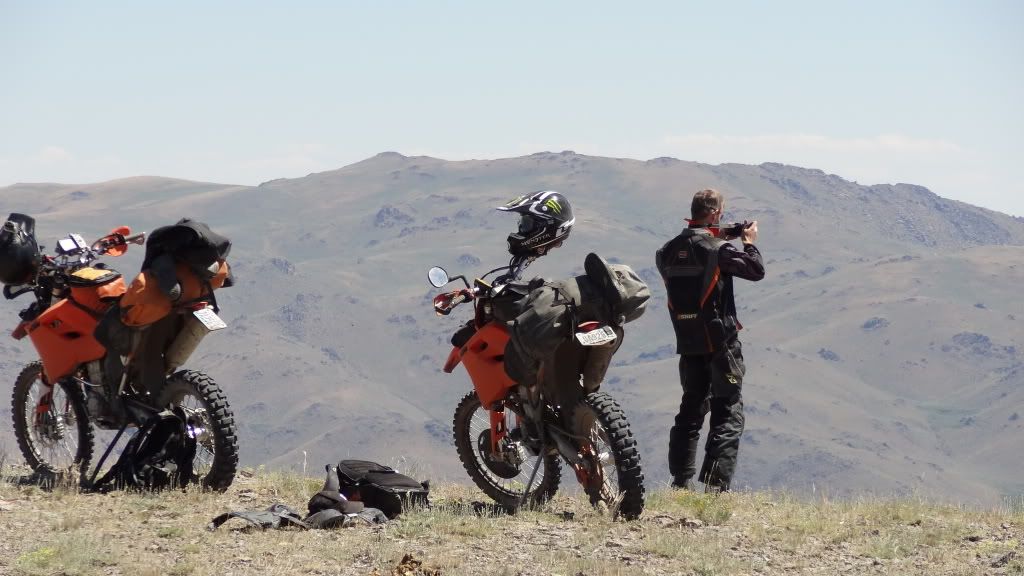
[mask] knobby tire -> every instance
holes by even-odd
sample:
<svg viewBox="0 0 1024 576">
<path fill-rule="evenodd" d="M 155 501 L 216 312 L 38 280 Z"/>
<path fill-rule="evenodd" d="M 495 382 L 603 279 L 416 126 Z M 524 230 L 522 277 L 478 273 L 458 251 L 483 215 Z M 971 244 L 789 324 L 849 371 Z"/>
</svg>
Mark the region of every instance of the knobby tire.
<svg viewBox="0 0 1024 576">
<path fill-rule="evenodd" d="M 39 476 L 52 478 L 61 471 L 53 463 L 45 461 L 40 454 L 30 434 L 31 423 L 26 420 L 26 409 L 30 390 L 35 383 L 43 377 L 43 366 L 39 360 L 27 365 L 16 379 L 12 397 L 12 415 L 15 435 L 19 448 L 29 467 Z M 90 422 L 84 394 L 78 385 L 73 382 L 62 380 L 57 383 L 67 397 L 74 415 L 78 444 L 72 467 L 77 468 L 79 474 L 86 474 L 93 454 L 94 440 L 94 432 Z"/>
<path fill-rule="evenodd" d="M 474 413 L 479 411 L 486 416 L 489 412 L 483 408 L 475 392 L 469 392 L 460 402 L 455 412 L 453 423 L 453 428 L 456 451 L 465 469 L 476 485 L 488 496 L 504 508 L 510 510 L 516 509 L 523 498 L 523 491 L 509 490 L 493 482 L 484 470 L 477 448 L 477 438 L 473 438 L 470 424 Z M 539 505 L 551 499 L 557 491 L 561 474 L 560 462 L 557 455 L 544 455 L 534 485 L 525 501 L 530 505 Z M 537 455 L 530 455 L 528 462 L 536 461 Z"/>
<path fill-rule="evenodd" d="M 176 373 L 168 378 L 159 396 L 159 406 L 180 403 L 186 394 L 191 394 L 199 400 L 206 412 L 213 435 L 214 457 L 209 470 L 201 479 L 202 487 L 222 492 L 230 486 L 234 479 L 238 463 L 238 437 L 233 413 L 224 394 L 217 383 L 210 376 L 198 371 L 184 370 Z"/>
<path fill-rule="evenodd" d="M 633 520 L 643 513 L 645 493 L 640 457 L 636 441 L 631 432 L 627 418 L 621 408 L 611 396 L 602 392 L 595 392 L 586 395 L 576 406 L 573 416 L 574 432 L 581 436 L 589 436 L 590 429 L 581 429 L 585 424 L 588 415 L 592 415 L 607 436 L 608 446 L 615 461 L 618 489 L 621 496 L 618 511 L 625 519 Z"/>
</svg>

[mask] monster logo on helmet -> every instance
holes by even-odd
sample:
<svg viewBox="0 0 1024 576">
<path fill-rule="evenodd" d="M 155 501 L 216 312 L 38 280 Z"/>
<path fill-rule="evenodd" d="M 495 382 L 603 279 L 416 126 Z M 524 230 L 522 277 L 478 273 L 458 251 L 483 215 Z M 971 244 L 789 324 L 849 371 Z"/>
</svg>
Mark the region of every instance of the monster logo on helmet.
<svg viewBox="0 0 1024 576">
<path fill-rule="evenodd" d="M 496 209 L 520 214 L 519 229 L 508 236 L 508 250 L 514 256 L 539 256 L 566 239 L 571 231 L 574 221 L 571 205 L 564 195 L 555 191 L 546 190 L 517 198 Z"/>
</svg>

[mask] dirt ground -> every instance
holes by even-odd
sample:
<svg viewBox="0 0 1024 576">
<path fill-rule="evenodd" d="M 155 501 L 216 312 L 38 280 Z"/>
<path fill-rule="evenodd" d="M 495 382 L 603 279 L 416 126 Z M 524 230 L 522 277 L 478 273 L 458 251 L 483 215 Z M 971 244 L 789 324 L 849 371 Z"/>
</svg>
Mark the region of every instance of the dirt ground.
<svg viewBox="0 0 1024 576">
<path fill-rule="evenodd" d="M 213 532 L 206 527 L 214 516 L 230 510 L 261 509 L 280 501 L 304 512 L 307 499 L 320 488 L 321 481 L 287 474 L 245 471 L 225 494 L 189 492 L 84 494 L 65 487 L 49 491 L 0 480 L 0 575 L 207 575 L 278 574 L 408 576 L 468 575 L 521 576 L 883 574 L 1024 574 L 1024 506 L 982 511 L 913 500 L 802 501 L 780 494 L 754 492 L 711 495 L 662 489 L 648 494 L 647 510 L 639 521 L 621 522 L 573 497 L 560 497 L 541 508 L 512 515 L 496 513 L 477 490 L 455 484 L 432 489 L 432 508 L 415 510 L 385 525 L 326 530 L 254 530 L 235 519 Z"/>
</svg>

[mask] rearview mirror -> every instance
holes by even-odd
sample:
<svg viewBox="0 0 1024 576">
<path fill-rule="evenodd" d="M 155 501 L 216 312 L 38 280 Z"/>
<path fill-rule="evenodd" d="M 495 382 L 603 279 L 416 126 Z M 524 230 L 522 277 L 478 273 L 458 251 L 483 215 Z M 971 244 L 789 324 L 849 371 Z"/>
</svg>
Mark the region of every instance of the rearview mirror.
<svg viewBox="0 0 1024 576">
<path fill-rule="evenodd" d="M 428 272 L 428 278 L 431 285 L 438 288 L 442 287 L 450 281 L 448 274 L 443 268 L 434 266 Z"/>
</svg>

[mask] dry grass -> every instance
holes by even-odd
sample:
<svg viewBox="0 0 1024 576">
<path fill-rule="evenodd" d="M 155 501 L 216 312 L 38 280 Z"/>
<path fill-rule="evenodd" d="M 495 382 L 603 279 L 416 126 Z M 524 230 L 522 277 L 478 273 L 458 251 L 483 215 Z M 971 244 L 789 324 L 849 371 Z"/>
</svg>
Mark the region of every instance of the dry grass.
<svg viewBox="0 0 1024 576">
<path fill-rule="evenodd" d="M 226 494 L 168 492 L 161 494 L 81 494 L 64 485 L 52 491 L 0 481 L 0 574 L 109 576 L 128 575 L 226 576 L 233 574 L 298 574 L 391 575 L 407 554 L 424 563 L 410 574 L 535 576 L 553 574 L 576 576 L 795 574 L 1024 574 L 1024 510 L 1019 506 L 998 510 L 974 510 L 913 499 L 865 499 L 853 501 L 800 501 L 782 494 L 737 493 L 714 496 L 690 492 L 656 491 L 650 495 L 648 510 L 639 522 L 618 522 L 575 497 L 560 497 L 547 506 L 511 516 L 473 508 L 472 502 L 487 500 L 474 489 L 456 485 L 436 486 L 431 510 L 414 510 L 386 526 L 326 531 L 251 531 L 231 523 L 212 533 L 204 528 L 212 517 L 226 510 L 261 509 L 278 500 L 301 510 L 321 481 L 280 472 L 248 471 Z"/>
</svg>

